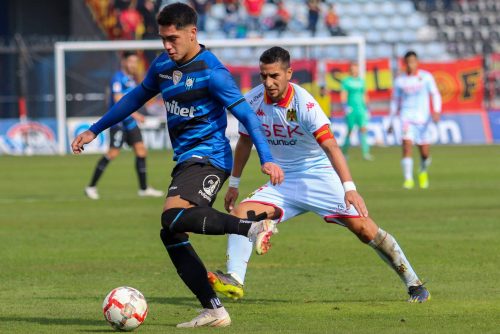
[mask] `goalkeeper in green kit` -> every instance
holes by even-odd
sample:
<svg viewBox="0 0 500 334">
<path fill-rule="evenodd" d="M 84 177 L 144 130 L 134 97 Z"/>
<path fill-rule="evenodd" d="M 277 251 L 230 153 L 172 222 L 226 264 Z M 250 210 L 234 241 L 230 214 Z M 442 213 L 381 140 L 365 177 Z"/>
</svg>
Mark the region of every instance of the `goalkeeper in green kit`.
<svg viewBox="0 0 500 334">
<path fill-rule="evenodd" d="M 367 96 L 365 84 L 365 80 L 359 76 L 359 68 L 357 63 L 350 63 L 350 75 L 344 78 L 341 83 L 341 101 L 345 114 L 348 130 L 345 141 L 342 147 L 343 154 L 347 156 L 347 153 L 350 146 L 350 136 L 352 131 L 355 126 L 359 127 L 361 148 L 363 159 L 370 161 L 374 159 L 370 152 L 370 148 L 367 141 L 367 126 L 370 116 L 367 107 Z"/>
</svg>

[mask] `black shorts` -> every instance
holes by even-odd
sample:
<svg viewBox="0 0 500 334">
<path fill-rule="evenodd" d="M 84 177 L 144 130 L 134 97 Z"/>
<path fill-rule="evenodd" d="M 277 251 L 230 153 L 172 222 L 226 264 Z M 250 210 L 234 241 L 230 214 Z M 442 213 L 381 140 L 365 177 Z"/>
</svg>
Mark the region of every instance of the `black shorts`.
<svg viewBox="0 0 500 334">
<path fill-rule="evenodd" d="M 230 174 L 216 167 L 207 162 L 191 161 L 186 161 L 176 166 L 172 172 L 172 180 L 168 190 L 167 198 L 179 195 L 181 198 L 199 206 L 212 206 L 216 198 L 218 192 Z"/>
<path fill-rule="evenodd" d="M 118 149 L 122 147 L 124 142 L 126 142 L 128 146 L 132 147 L 135 144 L 143 141 L 141 131 L 137 126 L 129 130 L 125 129 L 121 126 L 115 126 L 110 128 L 110 148 L 118 148 Z"/>
</svg>

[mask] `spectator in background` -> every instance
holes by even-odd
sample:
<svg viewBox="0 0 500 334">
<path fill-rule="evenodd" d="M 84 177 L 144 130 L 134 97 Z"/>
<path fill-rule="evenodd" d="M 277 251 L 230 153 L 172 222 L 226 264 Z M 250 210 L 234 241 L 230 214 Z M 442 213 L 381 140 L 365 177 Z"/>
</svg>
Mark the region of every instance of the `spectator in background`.
<svg viewBox="0 0 500 334">
<path fill-rule="evenodd" d="M 122 30 L 122 34 L 121 39 L 130 40 L 134 40 L 139 38 L 143 35 L 144 31 L 143 19 L 141 15 L 135 7 L 131 4 L 130 6 L 123 10 L 121 10 L 119 18 L 120 23 Z"/>
<path fill-rule="evenodd" d="M 312 36 L 315 36 L 317 28 L 317 25 L 319 17 L 321 10 L 319 4 L 320 6 L 320 1 L 318 0 L 307 0 L 308 12 L 308 29 L 311 33 Z"/>
<path fill-rule="evenodd" d="M 226 13 L 226 15 L 222 23 L 222 28 L 225 33 L 227 37 L 235 37 L 237 34 L 237 30 L 239 22 L 239 4 L 238 0 L 226 0 L 224 2 Z"/>
<path fill-rule="evenodd" d="M 326 85 L 322 85 L 319 87 L 319 91 L 318 93 L 315 97 L 319 105 L 327 117 L 330 119 L 332 115 L 331 114 L 331 100 L 330 93 L 325 86 Z"/>
<path fill-rule="evenodd" d="M 143 0 L 138 3 L 138 10 L 141 15 L 143 19 L 144 31 L 142 38 L 144 40 L 156 40 L 158 36 L 158 27 L 156 21 L 156 13 L 155 2 L 151 0 Z M 144 55 L 149 66 L 156 57 L 158 53 L 154 50 L 145 50 Z"/>
<path fill-rule="evenodd" d="M 246 11 L 248 15 L 248 29 L 252 31 L 256 31 L 261 32 L 261 26 L 259 20 L 259 19 L 261 15 L 263 6 L 265 1 L 263 0 L 244 0 L 244 4 Z"/>
<path fill-rule="evenodd" d="M 212 4 L 210 0 L 192 0 L 190 5 L 194 8 L 198 15 L 198 21 L 197 26 L 199 31 L 206 31 L 205 27 L 206 23 L 207 13 L 209 13 L 211 5 Z"/>
<path fill-rule="evenodd" d="M 273 29 L 278 31 L 279 36 L 280 35 L 286 30 L 291 17 L 282 0 L 277 3 L 277 11 Z"/>
<path fill-rule="evenodd" d="M 326 12 L 325 19 L 325 25 L 330 33 L 331 36 L 343 36 L 345 35 L 341 28 L 340 27 L 339 18 L 335 10 L 334 5 L 335 4 L 329 4 L 327 14 Z"/>
</svg>

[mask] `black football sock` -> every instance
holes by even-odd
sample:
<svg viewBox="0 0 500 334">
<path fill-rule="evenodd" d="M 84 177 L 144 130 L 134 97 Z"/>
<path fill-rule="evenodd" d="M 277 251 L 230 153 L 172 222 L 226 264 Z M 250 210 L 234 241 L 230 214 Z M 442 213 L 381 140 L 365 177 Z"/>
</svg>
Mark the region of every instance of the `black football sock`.
<svg viewBox="0 0 500 334">
<path fill-rule="evenodd" d="M 253 221 L 244 220 L 234 216 L 220 212 L 210 207 L 191 207 L 193 208 L 182 209 L 178 208 L 166 210 L 162 216 L 162 226 L 178 233 L 189 232 L 200 234 L 214 235 L 235 234 L 247 236 Z"/>
<path fill-rule="evenodd" d="M 141 190 L 145 190 L 147 188 L 146 175 L 146 158 L 144 157 L 136 157 L 136 171 L 138 176 L 140 188 Z"/>
<path fill-rule="evenodd" d="M 106 156 L 103 156 L 98 162 L 95 168 L 93 176 L 89 185 L 89 187 L 95 187 L 97 183 L 107 166 L 110 161 Z"/>
<path fill-rule="evenodd" d="M 196 296 L 200 302 L 203 308 L 214 309 L 219 308 L 223 306 L 216 294 L 210 285 L 207 278 L 207 271 L 201 260 L 196 253 L 189 241 L 186 233 L 176 233 L 172 232 L 167 229 L 162 229 L 160 235 L 166 249 L 180 277 L 186 285 Z"/>
</svg>

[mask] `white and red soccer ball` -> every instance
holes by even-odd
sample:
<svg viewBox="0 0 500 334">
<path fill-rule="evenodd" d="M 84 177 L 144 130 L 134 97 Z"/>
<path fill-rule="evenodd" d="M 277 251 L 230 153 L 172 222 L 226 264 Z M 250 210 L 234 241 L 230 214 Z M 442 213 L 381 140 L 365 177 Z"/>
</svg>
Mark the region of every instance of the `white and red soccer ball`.
<svg viewBox="0 0 500 334">
<path fill-rule="evenodd" d="M 124 286 L 113 289 L 105 298 L 103 304 L 103 312 L 105 318 L 114 329 L 124 331 L 131 331 L 138 327 L 143 323 L 147 316 L 148 310 L 148 306 L 145 298 L 141 292 L 133 288 Z"/>
</svg>

